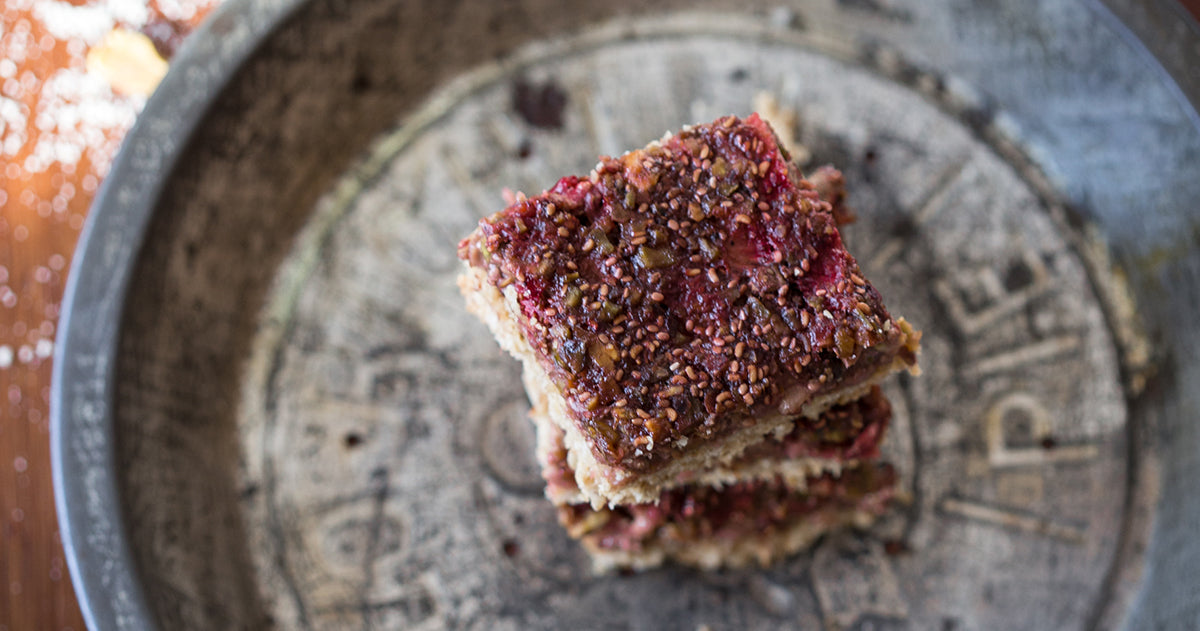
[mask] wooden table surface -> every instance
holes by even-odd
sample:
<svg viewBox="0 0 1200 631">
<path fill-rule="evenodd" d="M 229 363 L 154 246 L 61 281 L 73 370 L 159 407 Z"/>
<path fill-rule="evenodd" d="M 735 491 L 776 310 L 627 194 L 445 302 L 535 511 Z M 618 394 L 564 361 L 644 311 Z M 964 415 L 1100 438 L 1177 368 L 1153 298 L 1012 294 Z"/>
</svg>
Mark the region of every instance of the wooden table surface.
<svg viewBox="0 0 1200 631">
<path fill-rule="evenodd" d="M 155 0 L 118 1 L 5 0 L 0 11 L 0 293 L 0 392 L 7 404 L 0 408 L 0 631 L 85 629 L 70 581 L 56 521 L 51 478 L 48 411 L 52 353 L 67 271 L 86 213 L 120 141 L 166 67 L 165 60 L 218 0 Z"/>
<path fill-rule="evenodd" d="M 0 631 L 85 629 L 69 579 L 56 522 L 49 457 L 49 389 L 53 348 L 66 274 L 88 208 L 120 142 L 184 36 L 191 31 L 220 0 L 2 0 L 0 14 L 0 350 L 0 413 Z M 1200 17 L 1200 0 L 1185 0 L 1184 5 Z"/>
</svg>

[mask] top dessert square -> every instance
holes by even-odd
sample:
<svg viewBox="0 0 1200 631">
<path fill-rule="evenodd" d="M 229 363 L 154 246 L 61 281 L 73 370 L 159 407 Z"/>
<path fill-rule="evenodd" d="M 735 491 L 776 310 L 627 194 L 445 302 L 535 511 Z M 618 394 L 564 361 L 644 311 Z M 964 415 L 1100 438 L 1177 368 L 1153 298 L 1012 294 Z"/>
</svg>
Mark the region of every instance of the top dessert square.
<svg viewBox="0 0 1200 631">
<path fill-rule="evenodd" d="M 843 245 L 831 207 L 793 166 L 766 122 L 753 115 L 743 120 L 731 116 L 687 129 L 618 158 L 603 157 L 588 178 L 565 177 L 544 194 L 525 199 L 486 219 L 460 246 L 459 255 L 516 303 L 521 332 L 550 381 L 564 398 L 571 418 L 599 463 L 629 471 L 650 471 L 679 453 L 753 424 L 758 416 L 817 414 L 805 404 L 859 386 L 896 364 L 914 365 L 915 340 L 906 324 L 894 321 Z"/>
</svg>

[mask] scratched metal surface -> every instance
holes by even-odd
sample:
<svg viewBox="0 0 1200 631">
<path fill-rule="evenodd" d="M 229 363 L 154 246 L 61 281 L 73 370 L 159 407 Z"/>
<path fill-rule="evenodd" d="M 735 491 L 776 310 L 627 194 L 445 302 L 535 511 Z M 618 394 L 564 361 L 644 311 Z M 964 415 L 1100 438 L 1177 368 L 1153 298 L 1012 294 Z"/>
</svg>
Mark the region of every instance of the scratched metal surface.
<svg viewBox="0 0 1200 631">
<path fill-rule="evenodd" d="M 567 625 L 648 628 L 1193 628 L 1200 620 L 1195 567 L 1200 498 L 1186 482 L 1195 478 L 1196 333 L 1188 321 L 1200 297 L 1194 209 L 1200 137 L 1187 97 L 1200 94 L 1196 84 L 1170 85 L 1115 18 L 1165 34 L 1153 47 L 1177 68 L 1197 53 L 1194 32 L 1162 26 L 1163 12 L 1115 2 L 1112 12 L 1089 3 L 799 2 L 794 6 L 709 3 L 635 19 L 623 2 L 573 7 L 532 0 L 501 11 L 488 3 L 314 2 L 300 6 L 235 75 L 187 146 L 171 121 L 198 117 L 203 98 L 259 36 L 293 6 L 233 5 L 209 29 L 227 36 L 205 40 L 176 69 L 116 168 L 78 260 L 56 383 L 56 458 L 66 541 L 89 624 L 97 628 L 559 628 Z M 861 221 L 849 230 L 851 245 L 892 306 L 926 329 L 925 376 L 891 384 L 900 413 L 888 447 L 914 500 L 864 537 L 832 539 L 774 570 L 704 575 L 671 568 L 636 577 L 594 577 L 539 497 L 515 366 L 462 310 L 453 287 L 453 243 L 480 215 L 498 208 L 501 186 L 538 190 L 563 171 L 585 171 L 597 153 L 616 153 L 682 124 L 749 109 L 761 89 L 801 115 L 800 138 L 816 158 L 845 168 Z M 561 110 L 513 106 L 517 80 L 562 94 Z M 1146 358 L 1137 318 L 1157 351 Z M 1139 317 L 1129 317 L 1128 285 Z"/>
</svg>

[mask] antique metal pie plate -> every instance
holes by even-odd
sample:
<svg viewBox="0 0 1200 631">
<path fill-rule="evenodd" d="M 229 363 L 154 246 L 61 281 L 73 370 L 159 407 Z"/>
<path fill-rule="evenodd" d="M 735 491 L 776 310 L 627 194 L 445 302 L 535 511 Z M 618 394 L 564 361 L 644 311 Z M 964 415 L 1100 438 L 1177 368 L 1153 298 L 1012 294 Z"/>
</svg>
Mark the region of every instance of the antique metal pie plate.
<svg viewBox="0 0 1200 631">
<path fill-rule="evenodd" d="M 1200 619 L 1200 564 L 1197 405 L 1200 271 L 1197 31 L 1180 10 L 1164 3 L 930 2 L 662 3 L 647 11 L 633 3 L 335 1 L 252 3 L 233 0 L 190 41 L 132 133 L 91 216 L 74 269 L 56 365 L 54 451 L 64 541 L 88 624 L 95 628 L 685 628 L 1043 629 L 1192 628 Z M 455 244 L 481 216 L 501 208 L 503 187 L 533 191 L 683 124 L 751 110 L 762 93 L 792 113 L 810 165 L 832 162 L 845 171 L 860 221 L 847 229 L 849 244 L 892 308 L 924 329 L 923 377 L 888 384 L 897 412 L 886 455 L 902 469 L 904 501 L 870 532 L 825 538 L 811 551 L 767 570 L 702 573 L 672 567 L 635 576 L 593 576 L 583 553 L 560 531 L 541 492 L 517 367 L 463 309 L 455 285 Z"/>
</svg>

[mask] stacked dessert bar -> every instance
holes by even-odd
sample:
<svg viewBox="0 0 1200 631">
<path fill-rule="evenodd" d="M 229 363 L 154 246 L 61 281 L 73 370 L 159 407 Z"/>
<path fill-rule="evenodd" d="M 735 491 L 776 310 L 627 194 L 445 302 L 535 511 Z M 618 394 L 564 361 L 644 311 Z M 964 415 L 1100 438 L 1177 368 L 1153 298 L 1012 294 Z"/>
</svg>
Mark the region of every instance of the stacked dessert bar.
<svg viewBox="0 0 1200 631">
<path fill-rule="evenodd" d="M 882 512 L 895 487 L 895 471 L 876 461 L 891 410 L 877 383 L 895 370 L 915 370 L 919 336 L 903 319 L 893 319 L 842 243 L 837 224 L 847 219 L 841 176 L 834 169 L 819 170 L 805 181 L 764 121 L 753 115 L 690 127 L 618 158 L 603 158 L 588 178 L 567 177 L 536 198 L 519 196 L 510 207 L 484 220 L 458 248 L 466 266 L 459 283 L 470 309 L 488 325 L 503 347 L 522 361 L 548 494 L 569 534 L 581 540 L 600 566 L 647 567 L 669 559 L 705 567 L 765 562 L 798 550 L 829 529 L 868 522 Z"/>
</svg>

